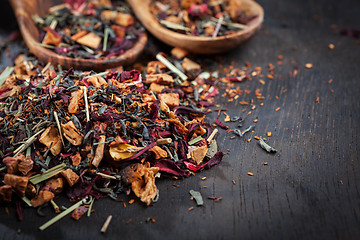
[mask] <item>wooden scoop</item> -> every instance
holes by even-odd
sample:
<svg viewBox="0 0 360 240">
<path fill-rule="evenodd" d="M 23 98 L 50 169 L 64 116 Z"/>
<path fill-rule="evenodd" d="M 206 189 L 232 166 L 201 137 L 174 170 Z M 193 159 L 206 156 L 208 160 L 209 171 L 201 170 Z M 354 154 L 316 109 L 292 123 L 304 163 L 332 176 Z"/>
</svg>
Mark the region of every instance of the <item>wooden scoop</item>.
<svg viewBox="0 0 360 240">
<path fill-rule="evenodd" d="M 147 35 L 143 34 L 135 44 L 132 49 L 127 50 L 121 55 L 115 58 L 109 59 L 79 59 L 71 58 L 59 55 L 54 52 L 39 45 L 39 32 L 32 18 L 33 15 L 45 16 L 48 12 L 48 9 L 52 6 L 63 3 L 63 0 L 9 0 L 15 13 L 20 30 L 25 41 L 31 53 L 37 56 L 39 60 L 46 63 L 50 62 L 55 66 L 59 64 L 65 68 L 73 67 L 74 69 L 91 70 L 100 71 L 111 68 L 117 67 L 121 65 L 128 65 L 134 62 L 144 48 L 147 41 Z"/>
<path fill-rule="evenodd" d="M 261 25 L 264 17 L 264 9 L 258 4 L 251 0 L 238 0 L 243 3 L 245 8 L 249 10 L 249 15 L 258 16 L 248 23 L 247 28 L 225 36 L 221 36 L 213 38 L 211 37 L 204 37 L 192 36 L 175 32 L 168 29 L 162 26 L 151 12 L 149 6 L 152 0 L 127 0 L 133 11 L 144 27 L 160 40 L 172 46 L 181 48 L 190 52 L 202 54 L 210 54 L 224 52 L 234 48 L 239 45 L 252 36 Z"/>
</svg>

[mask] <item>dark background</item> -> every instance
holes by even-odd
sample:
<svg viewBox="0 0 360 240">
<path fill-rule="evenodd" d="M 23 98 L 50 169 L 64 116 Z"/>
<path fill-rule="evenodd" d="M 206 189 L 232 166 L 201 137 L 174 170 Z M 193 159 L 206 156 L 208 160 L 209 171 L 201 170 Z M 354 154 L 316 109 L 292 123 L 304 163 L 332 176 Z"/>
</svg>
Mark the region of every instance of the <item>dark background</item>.
<svg viewBox="0 0 360 240">
<path fill-rule="evenodd" d="M 45 209 L 46 217 L 39 217 L 34 209 L 25 209 L 23 222 L 17 220 L 15 209 L 10 207 L 10 214 L 6 215 L 4 209 L 0 208 L 0 239 L 83 239 L 268 239 L 360 239 L 360 187 L 359 143 L 360 109 L 359 104 L 360 82 L 360 39 L 339 34 L 342 29 L 360 29 L 360 1 L 310 0 L 259 0 L 265 11 L 265 20 L 262 29 L 250 40 L 241 47 L 227 54 L 216 56 L 200 56 L 196 58 L 211 70 L 228 66 L 233 60 L 235 67 L 243 67 L 245 62 L 261 67 L 265 76 L 235 85 L 243 89 L 251 89 L 251 94 L 243 94 L 238 100 L 249 101 L 253 98 L 257 108 L 246 118 L 247 108 L 220 96 L 216 100 L 223 107 L 228 109 L 228 115 L 245 117 L 244 127 L 251 125 L 254 119 L 258 118 L 255 131 L 244 138 L 231 139 L 233 134 L 220 130 L 217 139 L 220 149 L 228 153 L 221 164 L 183 180 L 156 180 L 160 191 L 160 200 L 152 206 L 146 207 L 138 199 L 131 205 L 126 203 L 135 196 L 124 196 L 127 207 L 108 199 L 102 199 L 94 204 L 95 211 L 90 218 L 84 217 L 76 222 L 68 216 L 42 233 L 37 228 L 55 214 Z M 18 29 L 8 1 L 1 0 L 0 17 L 0 39 L 4 45 L 11 32 Z M 247 143 L 248 138 L 264 135 L 269 131 L 273 132 L 268 144 L 278 148 L 278 153 L 271 155 L 260 148 L 254 139 Z M 9 43 L 10 57 L 2 50 L 0 60 L 0 70 L 11 63 L 11 57 L 21 50 L 21 42 Z M 188 192 L 192 189 L 201 191 L 205 201 L 203 207 L 196 207 Z M 145 55 L 158 50 L 168 50 L 159 42 L 151 38 Z M 100 229 L 108 214 L 114 215 L 106 234 L 100 234 Z M 266 75 L 269 62 L 275 65 L 275 79 L 268 79 Z M 260 101 L 254 98 L 254 92 L 258 87 L 266 100 Z M 207 118 L 212 124 L 218 113 L 212 112 Z M 223 197 L 218 203 L 207 198 L 208 196 Z M 298 75 L 293 79 L 289 73 L 298 68 Z M 68 201 L 56 199 L 59 204 L 70 206 Z M 305 63 L 313 63 L 313 69 L 305 69 Z M 277 64 L 279 54 L 283 56 L 282 65 Z M 330 43 L 335 45 L 334 51 L 327 48 Z M 261 85 L 258 79 L 263 79 L 267 84 Z M 148 218 L 156 219 L 156 223 L 148 222 Z M 217 118 L 223 122 L 224 114 Z M 275 111 L 276 107 L 281 107 L 280 111 Z M 246 172 L 254 172 L 252 177 Z M 264 103 L 263 107 L 258 106 L 260 102 Z M 181 186 L 174 188 L 173 183 Z M 193 206 L 193 211 L 187 210 Z"/>
</svg>

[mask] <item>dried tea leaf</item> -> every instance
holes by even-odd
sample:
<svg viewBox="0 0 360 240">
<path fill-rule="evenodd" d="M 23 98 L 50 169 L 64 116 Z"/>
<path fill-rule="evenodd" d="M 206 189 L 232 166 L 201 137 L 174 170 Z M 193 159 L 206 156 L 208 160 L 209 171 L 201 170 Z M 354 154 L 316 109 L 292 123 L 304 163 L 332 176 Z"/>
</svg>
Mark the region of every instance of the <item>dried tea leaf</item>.
<svg viewBox="0 0 360 240">
<path fill-rule="evenodd" d="M 203 204 L 203 199 L 201 193 L 197 191 L 191 190 L 188 192 L 192 195 L 190 196 L 193 196 L 197 204 L 197 206 L 202 206 Z"/>
</svg>

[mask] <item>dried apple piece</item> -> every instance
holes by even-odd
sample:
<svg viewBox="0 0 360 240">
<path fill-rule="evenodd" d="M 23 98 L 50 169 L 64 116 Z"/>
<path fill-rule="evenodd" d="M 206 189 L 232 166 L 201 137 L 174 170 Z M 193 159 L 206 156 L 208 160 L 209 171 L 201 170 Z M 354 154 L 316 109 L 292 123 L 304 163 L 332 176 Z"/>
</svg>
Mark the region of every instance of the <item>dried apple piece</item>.
<svg viewBox="0 0 360 240">
<path fill-rule="evenodd" d="M 20 197 L 24 197 L 28 182 L 28 177 L 23 177 L 12 174 L 5 174 L 4 179 L 5 180 L 3 180 L 6 185 L 10 185 L 13 189 Z"/>
<path fill-rule="evenodd" d="M 9 185 L 5 185 L 0 187 L 0 203 L 10 203 L 12 199 L 12 187 Z"/>
<path fill-rule="evenodd" d="M 70 187 L 71 187 L 79 181 L 80 177 L 74 172 L 69 168 L 61 172 L 62 176 L 66 179 Z"/>
<path fill-rule="evenodd" d="M 77 42 L 83 45 L 87 46 L 91 48 L 96 49 L 98 48 L 102 40 L 103 39 L 94 33 L 92 31 L 84 36 L 78 39 Z"/>
<path fill-rule="evenodd" d="M 72 144 L 75 146 L 80 146 L 83 140 L 83 134 L 80 133 L 72 121 L 69 121 L 69 122 L 65 124 L 61 124 L 61 126 L 63 133 L 64 137 Z"/>
<path fill-rule="evenodd" d="M 55 196 L 55 195 L 51 190 L 49 186 L 45 186 L 39 191 L 38 195 L 35 196 L 35 198 L 31 199 L 31 203 L 33 207 L 37 207 L 41 206 L 46 203 L 53 199 Z"/>
<path fill-rule="evenodd" d="M 48 147 L 52 146 L 51 147 L 50 150 L 53 155 L 55 156 L 59 154 L 61 152 L 62 148 L 61 138 L 59 133 L 58 129 L 52 126 L 49 126 L 41 135 L 38 141 Z"/>
</svg>

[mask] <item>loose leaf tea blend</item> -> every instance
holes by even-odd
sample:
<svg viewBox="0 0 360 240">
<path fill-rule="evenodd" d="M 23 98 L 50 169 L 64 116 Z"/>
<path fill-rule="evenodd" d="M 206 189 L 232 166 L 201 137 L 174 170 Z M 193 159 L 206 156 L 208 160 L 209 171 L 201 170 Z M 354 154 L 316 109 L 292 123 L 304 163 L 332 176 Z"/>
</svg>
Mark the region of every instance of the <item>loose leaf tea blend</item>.
<svg viewBox="0 0 360 240">
<path fill-rule="evenodd" d="M 189 35 L 210 37 L 214 38 L 218 36 L 224 36 L 246 28 L 248 23 L 258 16 L 249 15 L 246 5 L 237 0 L 179 0 L 175 1 L 167 0 L 153 0 L 151 2 L 150 9 L 162 25 L 170 30 Z"/>
<path fill-rule="evenodd" d="M 109 1 L 81 1 L 67 0 L 62 4 L 54 6 L 49 9 L 49 14 L 43 17 L 36 15 L 33 18 L 39 28 L 41 45 L 55 52 L 60 55 L 72 58 L 93 59 L 111 59 L 121 55 L 127 50 L 132 48 L 138 40 L 140 35 L 144 34 L 144 29 L 137 21 L 133 15 L 131 10 L 124 1 L 117 1 L 115 6 Z"/>
</svg>

